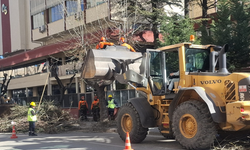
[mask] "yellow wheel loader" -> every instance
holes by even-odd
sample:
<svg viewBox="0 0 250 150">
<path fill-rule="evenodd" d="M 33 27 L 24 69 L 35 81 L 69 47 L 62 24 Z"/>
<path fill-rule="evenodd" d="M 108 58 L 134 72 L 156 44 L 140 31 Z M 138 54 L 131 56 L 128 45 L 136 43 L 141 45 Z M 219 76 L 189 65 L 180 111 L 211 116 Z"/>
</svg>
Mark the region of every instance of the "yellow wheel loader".
<svg viewBox="0 0 250 150">
<path fill-rule="evenodd" d="M 128 84 L 140 93 L 140 97 L 129 99 L 127 103 L 120 108 L 117 117 L 117 129 L 121 139 L 125 141 L 126 137 L 126 132 L 130 132 L 130 139 L 132 143 L 138 143 L 143 141 L 147 135 L 148 128 L 153 127 L 158 127 L 163 136 L 169 138 L 174 137 L 181 145 L 187 149 L 201 149 L 208 148 L 214 141 L 218 131 L 236 131 L 249 130 L 250 126 L 250 74 L 244 73 L 229 73 L 226 66 L 226 53 L 228 50 L 228 44 L 222 47 L 213 45 L 195 45 L 191 43 L 183 43 L 155 49 L 149 49 L 143 54 L 136 52 L 131 52 L 119 46 L 108 47 L 104 50 L 90 50 L 83 70 L 82 77 L 86 79 L 95 80 L 101 80 L 107 84 L 111 81 L 116 80 L 123 84 Z"/>
</svg>

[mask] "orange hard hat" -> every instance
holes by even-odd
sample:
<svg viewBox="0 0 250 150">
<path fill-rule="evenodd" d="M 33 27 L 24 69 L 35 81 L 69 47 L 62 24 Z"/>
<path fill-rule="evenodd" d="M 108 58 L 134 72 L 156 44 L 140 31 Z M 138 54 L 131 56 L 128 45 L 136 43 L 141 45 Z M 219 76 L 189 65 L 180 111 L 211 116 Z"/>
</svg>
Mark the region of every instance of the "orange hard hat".
<svg viewBox="0 0 250 150">
<path fill-rule="evenodd" d="M 105 41 L 107 40 L 103 37 L 101 37 L 100 41 Z"/>
<path fill-rule="evenodd" d="M 125 38 L 123 36 L 122 38 L 121 36 L 120 41 L 125 42 Z"/>
</svg>

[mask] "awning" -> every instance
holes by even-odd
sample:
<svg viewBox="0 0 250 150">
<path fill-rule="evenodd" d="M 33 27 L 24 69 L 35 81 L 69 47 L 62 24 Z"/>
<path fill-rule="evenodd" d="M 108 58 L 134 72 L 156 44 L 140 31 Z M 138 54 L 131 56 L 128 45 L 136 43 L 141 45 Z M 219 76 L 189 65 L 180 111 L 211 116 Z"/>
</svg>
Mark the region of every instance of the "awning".
<svg viewBox="0 0 250 150">
<path fill-rule="evenodd" d="M 5 59 L 0 59 L 0 71 L 14 69 L 25 67 L 43 62 L 51 55 L 56 54 L 62 52 L 66 50 L 65 47 L 67 47 L 70 42 L 71 41 L 66 41 L 66 42 L 43 46 L 28 51 L 4 58 Z"/>
</svg>

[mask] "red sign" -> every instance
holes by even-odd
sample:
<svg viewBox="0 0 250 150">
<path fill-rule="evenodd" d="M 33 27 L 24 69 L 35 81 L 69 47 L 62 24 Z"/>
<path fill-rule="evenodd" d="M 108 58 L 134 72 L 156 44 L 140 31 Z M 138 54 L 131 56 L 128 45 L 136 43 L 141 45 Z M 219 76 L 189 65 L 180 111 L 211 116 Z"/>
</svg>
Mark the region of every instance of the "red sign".
<svg viewBox="0 0 250 150">
<path fill-rule="evenodd" d="M 247 92 L 247 86 L 245 85 L 239 85 L 239 92 Z"/>
</svg>

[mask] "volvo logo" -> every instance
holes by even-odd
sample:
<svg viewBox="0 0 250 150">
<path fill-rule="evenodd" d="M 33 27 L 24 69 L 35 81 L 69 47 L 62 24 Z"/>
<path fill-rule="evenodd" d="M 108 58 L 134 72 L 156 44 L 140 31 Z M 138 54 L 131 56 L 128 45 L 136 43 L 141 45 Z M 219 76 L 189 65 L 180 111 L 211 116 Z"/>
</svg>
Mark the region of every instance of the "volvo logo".
<svg viewBox="0 0 250 150">
<path fill-rule="evenodd" d="M 223 81 L 219 80 L 207 80 L 205 81 L 201 81 L 199 82 L 203 85 L 204 84 L 212 84 L 221 83 Z"/>
<path fill-rule="evenodd" d="M 8 14 L 7 7 L 5 4 L 2 4 L 2 14 L 3 12 L 6 16 L 7 12 Z"/>
</svg>

